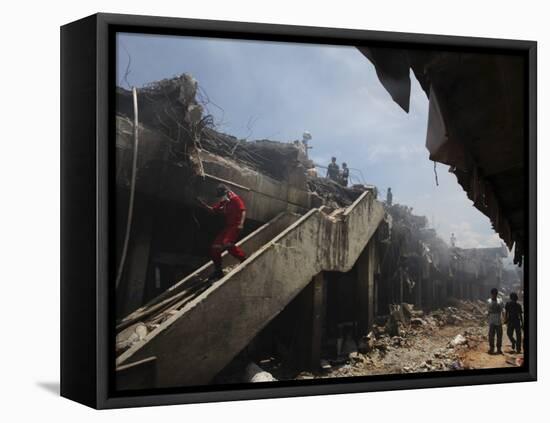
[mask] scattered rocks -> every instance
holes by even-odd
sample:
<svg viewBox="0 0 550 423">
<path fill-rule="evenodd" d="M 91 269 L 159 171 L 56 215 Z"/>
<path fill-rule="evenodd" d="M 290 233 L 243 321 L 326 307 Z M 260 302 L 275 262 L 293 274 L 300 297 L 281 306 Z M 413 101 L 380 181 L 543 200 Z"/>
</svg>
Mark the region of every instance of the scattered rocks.
<svg viewBox="0 0 550 423">
<path fill-rule="evenodd" d="M 323 371 L 327 371 L 331 369 L 332 369 L 332 367 L 328 360 L 324 360 L 323 358 L 320 362 L 320 366 Z"/>
<path fill-rule="evenodd" d="M 312 373 L 308 372 L 300 372 L 295 378 L 295 379 L 300 380 L 305 380 L 314 379 L 314 375 Z"/>
<path fill-rule="evenodd" d="M 465 352 L 486 341 L 487 335 L 483 302 L 455 300 L 451 306 L 429 312 L 414 309 L 412 304 L 393 305 L 390 309 L 390 313 L 384 320 L 379 317 L 368 335 L 361 337 L 357 343 L 357 349 L 342 355 L 340 360 L 330 360 L 331 368 L 323 369 L 318 375 L 313 375 L 301 373 L 298 378 L 303 379 L 318 377 L 342 377 L 375 374 L 457 371 L 469 368 L 463 361 Z M 464 330 L 457 334 L 462 326 Z"/>
<path fill-rule="evenodd" d="M 359 342 L 358 343 L 358 351 L 361 353 L 365 354 L 373 350 L 374 348 L 374 342 L 376 338 L 376 337 L 373 330 L 366 336 L 361 338 Z"/>
<path fill-rule="evenodd" d="M 464 369 L 464 365 L 463 364 L 460 360 L 455 360 L 457 361 L 453 361 L 449 366 L 449 369 L 452 370 L 462 370 Z"/>
<path fill-rule="evenodd" d="M 416 317 L 411 319 L 410 324 L 413 326 L 422 326 L 426 324 L 426 323 L 423 319 Z"/>
</svg>

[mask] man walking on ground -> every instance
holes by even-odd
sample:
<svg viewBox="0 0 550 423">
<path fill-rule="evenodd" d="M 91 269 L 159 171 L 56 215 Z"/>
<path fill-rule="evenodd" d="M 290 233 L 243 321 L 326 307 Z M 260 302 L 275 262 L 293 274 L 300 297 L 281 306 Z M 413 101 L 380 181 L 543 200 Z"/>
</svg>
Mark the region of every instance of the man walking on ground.
<svg viewBox="0 0 550 423">
<path fill-rule="evenodd" d="M 200 203 L 211 213 L 223 215 L 225 219 L 225 227 L 216 237 L 213 242 L 210 249 L 210 255 L 215 267 L 214 273 L 210 276 L 210 280 L 216 280 L 222 278 L 224 275 L 222 267 L 222 252 L 227 249 L 229 253 L 241 262 L 246 261 L 246 256 L 243 250 L 236 245 L 237 240 L 240 233 L 243 228 L 246 215 L 246 209 L 243 200 L 236 194 L 228 189 L 226 185 L 221 184 L 217 186 L 216 195 L 220 200 L 211 207 L 199 198 Z"/>
<path fill-rule="evenodd" d="M 489 354 L 495 354 L 495 334 L 496 336 L 496 354 L 502 354 L 502 337 L 503 333 L 502 324 L 502 315 L 504 307 L 502 300 L 498 296 L 498 290 L 494 287 L 491 291 L 491 297 L 487 301 L 489 331 Z"/>
<path fill-rule="evenodd" d="M 339 182 L 339 167 L 336 162 L 336 157 L 332 157 L 331 162 L 328 166 L 327 175 L 327 177 L 336 182 Z"/>
<path fill-rule="evenodd" d="M 513 351 L 521 354 L 523 321 L 522 308 L 518 302 L 518 296 L 515 292 L 510 294 L 510 301 L 506 303 L 505 310 L 505 317 L 507 324 L 507 335 L 512 345 L 512 349 Z M 516 336 L 514 339 L 514 331 Z"/>
</svg>

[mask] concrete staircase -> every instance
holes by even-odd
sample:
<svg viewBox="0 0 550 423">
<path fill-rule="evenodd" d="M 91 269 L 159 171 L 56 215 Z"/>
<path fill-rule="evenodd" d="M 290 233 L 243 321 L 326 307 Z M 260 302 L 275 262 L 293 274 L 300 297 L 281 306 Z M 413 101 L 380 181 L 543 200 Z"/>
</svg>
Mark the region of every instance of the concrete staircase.
<svg viewBox="0 0 550 423">
<path fill-rule="evenodd" d="M 235 267 L 221 279 L 210 285 L 204 282 L 204 277 L 212 271 L 212 262 L 205 265 L 150 303 L 130 315 L 119 324 L 118 331 L 130 330 L 141 322 L 158 322 L 152 330 L 117 357 L 117 389 L 133 389 L 147 387 L 176 387 L 206 384 L 221 370 L 321 271 L 349 271 L 375 232 L 384 216 L 384 208 L 374 198 L 373 191 L 365 191 L 350 207 L 333 211 L 323 207 L 311 210 L 302 216 L 284 212 L 239 242 L 249 256 L 245 262 Z M 231 263 L 231 257 L 225 257 L 224 263 Z"/>
</svg>

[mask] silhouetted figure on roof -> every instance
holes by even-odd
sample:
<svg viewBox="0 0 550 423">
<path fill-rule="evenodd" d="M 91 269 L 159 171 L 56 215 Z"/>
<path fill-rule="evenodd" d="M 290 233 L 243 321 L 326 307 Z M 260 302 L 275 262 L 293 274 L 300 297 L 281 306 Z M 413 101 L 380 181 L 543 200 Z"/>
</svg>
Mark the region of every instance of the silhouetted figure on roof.
<svg viewBox="0 0 550 423">
<path fill-rule="evenodd" d="M 342 168 L 341 181 L 343 186 L 346 187 L 348 186 L 349 178 L 349 168 L 348 168 L 346 163 L 344 161 L 342 164 Z"/>
<path fill-rule="evenodd" d="M 308 152 L 312 147 L 309 146 L 309 142 L 312 138 L 311 133 L 307 131 L 306 130 L 303 134 L 302 143 L 303 147 L 306 157 L 309 157 L 309 153 Z"/>
<path fill-rule="evenodd" d="M 328 166 L 327 173 L 327 178 L 328 178 L 336 182 L 339 182 L 339 173 L 340 175 L 339 167 L 336 162 L 336 157 L 332 157 L 331 162 Z"/>
</svg>

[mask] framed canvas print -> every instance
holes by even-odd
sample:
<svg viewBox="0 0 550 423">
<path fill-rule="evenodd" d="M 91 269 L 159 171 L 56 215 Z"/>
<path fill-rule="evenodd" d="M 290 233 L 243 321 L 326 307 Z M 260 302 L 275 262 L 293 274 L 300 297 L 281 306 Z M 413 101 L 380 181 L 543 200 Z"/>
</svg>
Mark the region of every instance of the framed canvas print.
<svg viewBox="0 0 550 423">
<path fill-rule="evenodd" d="M 527 381 L 536 380 L 536 42 L 104 14 L 97 14 L 61 27 L 61 208 L 62 230 L 61 323 L 61 395 L 95 408 L 103 408 Z"/>
</svg>

